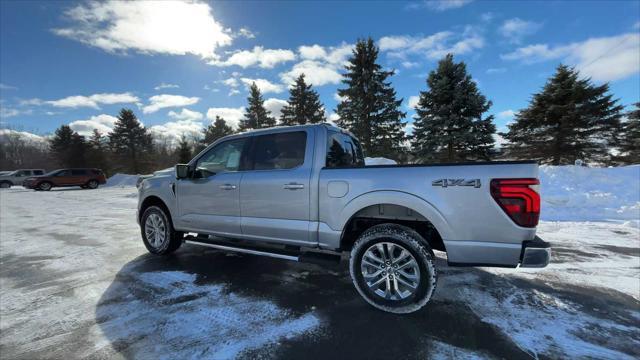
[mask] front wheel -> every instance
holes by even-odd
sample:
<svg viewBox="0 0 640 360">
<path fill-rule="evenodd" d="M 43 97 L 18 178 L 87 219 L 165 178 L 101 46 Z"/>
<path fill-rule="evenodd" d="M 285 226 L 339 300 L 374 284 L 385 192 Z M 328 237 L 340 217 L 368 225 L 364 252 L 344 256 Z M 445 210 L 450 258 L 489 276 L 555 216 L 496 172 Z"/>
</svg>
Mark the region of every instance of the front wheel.
<svg viewBox="0 0 640 360">
<path fill-rule="evenodd" d="M 355 286 L 360 295 L 371 305 L 381 310 L 394 313 L 403 314 L 417 311 L 428 303 L 436 287 L 437 275 L 432 252 L 426 240 L 411 228 L 395 224 L 380 224 L 367 229 L 356 241 L 351 252 L 350 263 L 350 273 Z"/>
<path fill-rule="evenodd" d="M 52 186 L 52 184 L 48 182 L 41 182 L 43 183 L 39 184 L 38 188 L 43 191 L 47 191 L 51 190 Z"/>
<path fill-rule="evenodd" d="M 86 186 L 90 189 L 96 189 L 98 186 L 99 185 L 97 181 L 96 180 L 92 180 L 88 182 Z"/>
<path fill-rule="evenodd" d="M 157 206 L 151 206 L 144 210 L 141 220 L 141 231 L 144 245 L 150 253 L 160 255 L 166 255 L 171 253 L 178 249 L 182 243 L 182 234 L 174 230 L 168 214 L 161 208 Z"/>
</svg>

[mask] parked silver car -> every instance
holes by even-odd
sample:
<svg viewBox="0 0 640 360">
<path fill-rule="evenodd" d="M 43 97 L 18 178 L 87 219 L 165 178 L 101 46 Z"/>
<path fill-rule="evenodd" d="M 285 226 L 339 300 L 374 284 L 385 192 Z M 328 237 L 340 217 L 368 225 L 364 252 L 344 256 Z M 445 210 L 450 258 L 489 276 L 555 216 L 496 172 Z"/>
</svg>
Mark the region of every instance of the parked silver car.
<svg viewBox="0 0 640 360">
<path fill-rule="evenodd" d="M 0 175 L 0 188 L 9 188 L 12 186 L 17 186 L 22 185 L 23 181 L 29 177 L 33 176 L 42 175 L 45 173 L 44 169 L 19 169 L 8 173 Z"/>
<path fill-rule="evenodd" d="M 138 219 L 144 244 L 151 253 L 164 255 L 176 251 L 183 242 L 231 251 L 324 263 L 346 251 L 350 252 L 350 273 L 356 288 L 366 301 L 377 308 L 394 313 L 410 313 L 427 304 L 435 289 L 437 277 L 433 250 L 445 251 L 450 266 L 544 267 L 549 263 L 550 245 L 535 236 L 541 204 L 538 189 L 538 164 L 533 161 L 451 164 L 366 166 L 358 140 L 349 133 L 333 126 L 323 124 L 265 129 L 225 137 L 215 142 L 185 165 L 177 165 L 175 172 L 159 174 L 142 180 L 139 189 Z M 184 236 L 195 232 L 199 236 Z"/>
</svg>

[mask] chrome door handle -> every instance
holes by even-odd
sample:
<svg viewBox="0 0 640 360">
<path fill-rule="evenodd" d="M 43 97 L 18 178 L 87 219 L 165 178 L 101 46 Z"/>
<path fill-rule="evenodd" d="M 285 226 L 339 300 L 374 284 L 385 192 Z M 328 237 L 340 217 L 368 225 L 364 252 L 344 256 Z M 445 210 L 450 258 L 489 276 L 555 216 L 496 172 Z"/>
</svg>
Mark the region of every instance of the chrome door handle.
<svg viewBox="0 0 640 360">
<path fill-rule="evenodd" d="M 236 185 L 228 184 L 223 184 L 225 185 L 220 185 L 219 188 L 225 190 L 233 190 L 237 188 L 237 186 Z"/>
<path fill-rule="evenodd" d="M 303 184 L 293 183 L 288 183 L 290 184 L 286 184 L 282 187 L 285 189 L 291 190 L 304 189 L 304 185 Z"/>
</svg>

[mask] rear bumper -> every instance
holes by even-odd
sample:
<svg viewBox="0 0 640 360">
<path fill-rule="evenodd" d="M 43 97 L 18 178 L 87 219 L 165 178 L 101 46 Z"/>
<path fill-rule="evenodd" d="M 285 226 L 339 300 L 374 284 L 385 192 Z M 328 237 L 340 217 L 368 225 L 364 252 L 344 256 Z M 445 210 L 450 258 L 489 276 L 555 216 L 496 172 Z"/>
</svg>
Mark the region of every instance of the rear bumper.
<svg viewBox="0 0 640 360">
<path fill-rule="evenodd" d="M 450 241 L 444 240 L 447 256 L 449 266 L 495 267 L 504 267 L 515 268 L 519 266 L 530 268 L 541 268 L 547 266 L 550 260 L 551 253 L 550 244 L 537 237 L 532 240 L 522 242 L 504 243 L 500 243 L 485 241 Z"/>
<path fill-rule="evenodd" d="M 545 267 L 549 264 L 551 255 L 551 248 L 549 243 L 536 236 L 534 240 L 524 242 L 522 246 L 522 251 L 520 263 L 521 267 L 532 268 L 541 268 Z"/>
</svg>

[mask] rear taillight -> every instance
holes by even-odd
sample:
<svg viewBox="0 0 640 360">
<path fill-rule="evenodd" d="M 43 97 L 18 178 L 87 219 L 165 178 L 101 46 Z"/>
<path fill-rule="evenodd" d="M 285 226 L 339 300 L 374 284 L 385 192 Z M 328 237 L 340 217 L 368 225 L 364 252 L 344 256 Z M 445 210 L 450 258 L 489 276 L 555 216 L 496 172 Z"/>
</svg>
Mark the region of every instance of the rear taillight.
<svg viewBox="0 0 640 360">
<path fill-rule="evenodd" d="M 490 186 L 491 195 L 494 199 L 510 218 L 518 225 L 524 227 L 535 227 L 538 223 L 540 211 L 540 197 L 537 191 L 539 180 L 532 178 L 526 178 L 524 179 L 492 179 Z"/>
</svg>

